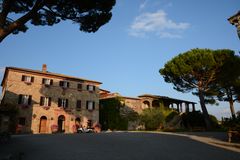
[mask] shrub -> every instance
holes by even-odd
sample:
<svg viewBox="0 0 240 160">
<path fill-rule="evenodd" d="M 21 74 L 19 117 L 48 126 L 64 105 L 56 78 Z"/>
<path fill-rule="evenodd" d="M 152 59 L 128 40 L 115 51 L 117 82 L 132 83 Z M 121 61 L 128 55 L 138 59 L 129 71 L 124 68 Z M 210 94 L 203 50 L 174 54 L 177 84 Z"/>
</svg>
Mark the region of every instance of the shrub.
<svg viewBox="0 0 240 160">
<path fill-rule="evenodd" d="M 157 108 L 152 108 L 148 109 L 144 109 L 140 116 L 140 120 L 145 126 L 146 130 L 155 130 L 159 128 L 164 121 L 164 115 L 161 109 Z"/>
<path fill-rule="evenodd" d="M 167 115 L 165 120 L 166 122 L 170 122 L 177 114 L 178 116 L 178 112 L 174 111 L 171 112 Z"/>
<path fill-rule="evenodd" d="M 183 125 L 187 128 L 200 127 L 205 127 L 204 119 L 202 113 L 199 111 L 194 111 L 196 112 L 191 112 L 182 114 Z"/>
<path fill-rule="evenodd" d="M 205 124 L 203 115 L 200 111 L 196 111 L 194 112 L 184 113 L 182 116 L 183 123 L 186 128 L 203 127 L 205 127 Z M 216 117 L 212 115 L 209 115 L 211 126 L 212 124 L 213 129 L 218 129 L 219 127 L 218 121 Z"/>
</svg>

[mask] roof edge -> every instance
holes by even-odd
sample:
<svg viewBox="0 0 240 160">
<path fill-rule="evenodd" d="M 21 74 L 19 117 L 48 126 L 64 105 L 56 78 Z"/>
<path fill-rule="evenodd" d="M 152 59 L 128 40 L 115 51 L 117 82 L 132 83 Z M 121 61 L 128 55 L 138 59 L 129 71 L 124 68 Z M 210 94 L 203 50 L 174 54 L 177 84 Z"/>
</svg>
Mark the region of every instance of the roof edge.
<svg viewBox="0 0 240 160">
<path fill-rule="evenodd" d="M 45 75 L 50 75 L 58 77 L 70 79 L 75 80 L 80 80 L 90 82 L 101 84 L 102 84 L 102 82 L 91 80 L 86 79 L 82 78 L 75 77 L 62 74 L 48 72 L 44 72 L 37 70 L 28 69 L 22 68 L 14 67 L 8 66 L 10 67 L 5 67 L 5 74 L 6 72 L 6 71 L 10 70 L 14 70 L 27 72 L 40 74 Z"/>
</svg>

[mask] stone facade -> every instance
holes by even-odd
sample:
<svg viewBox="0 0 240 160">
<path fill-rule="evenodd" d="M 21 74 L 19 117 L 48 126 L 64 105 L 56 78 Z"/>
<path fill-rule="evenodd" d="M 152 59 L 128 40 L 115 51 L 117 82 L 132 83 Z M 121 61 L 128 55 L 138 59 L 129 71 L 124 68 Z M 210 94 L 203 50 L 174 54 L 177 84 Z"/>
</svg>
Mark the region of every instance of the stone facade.
<svg viewBox="0 0 240 160">
<path fill-rule="evenodd" d="M 58 131 L 68 133 L 76 132 L 76 128 L 80 126 L 87 127 L 91 127 L 99 122 L 99 90 L 100 82 L 78 78 L 59 74 L 51 73 L 46 71 L 46 65 L 44 65 L 42 71 L 38 71 L 12 67 L 7 67 L 5 71 L 4 78 L 2 82 L 3 92 L 3 97 L 2 104 L 10 105 L 14 105 L 19 109 L 16 119 L 17 120 L 16 127 L 16 132 L 27 133 L 50 133 Z M 24 99 L 28 98 L 27 104 Z"/>
<path fill-rule="evenodd" d="M 104 106 L 101 102 L 101 100 L 110 100 L 117 97 L 119 98 L 123 106 L 120 110 L 120 115 L 127 117 L 127 115 L 131 115 L 130 116 L 134 113 L 141 114 L 141 113 L 144 109 L 151 108 L 157 108 L 161 107 L 170 108 L 177 111 L 178 112 L 186 112 L 195 111 L 195 102 L 171 98 L 164 96 L 155 95 L 147 94 L 141 95 L 137 97 L 130 97 L 122 96 L 118 93 L 112 93 L 109 91 L 105 90 L 101 90 L 100 93 L 100 102 L 101 108 L 104 108 Z M 140 126 L 139 120 L 132 120 L 128 121 L 128 130 L 136 130 L 144 128 L 141 124 Z M 108 121 L 103 118 L 105 117 L 100 117 L 101 121 L 105 123 L 103 127 L 108 126 L 107 122 Z"/>
</svg>

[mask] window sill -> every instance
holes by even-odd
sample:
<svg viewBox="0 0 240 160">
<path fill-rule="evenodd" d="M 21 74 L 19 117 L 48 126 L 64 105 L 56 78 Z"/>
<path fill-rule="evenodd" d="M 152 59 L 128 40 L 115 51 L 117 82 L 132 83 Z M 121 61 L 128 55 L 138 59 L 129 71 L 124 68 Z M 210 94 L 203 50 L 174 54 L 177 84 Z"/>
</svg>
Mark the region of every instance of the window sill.
<svg viewBox="0 0 240 160">
<path fill-rule="evenodd" d="M 32 84 L 32 82 L 28 82 L 24 81 L 25 84 L 30 85 Z"/>
<path fill-rule="evenodd" d="M 45 84 L 43 85 L 48 88 L 52 85 L 49 84 Z"/>
<path fill-rule="evenodd" d="M 43 106 L 43 109 L 48 110 L 50 109 L 50 106 Z"/>
<path fill-rule="evenodd" d="M 91 109 L 86 109 L 90 112 L 93 112 L 95 110 L 93 109 L 89 110 Z"/>
</svg>

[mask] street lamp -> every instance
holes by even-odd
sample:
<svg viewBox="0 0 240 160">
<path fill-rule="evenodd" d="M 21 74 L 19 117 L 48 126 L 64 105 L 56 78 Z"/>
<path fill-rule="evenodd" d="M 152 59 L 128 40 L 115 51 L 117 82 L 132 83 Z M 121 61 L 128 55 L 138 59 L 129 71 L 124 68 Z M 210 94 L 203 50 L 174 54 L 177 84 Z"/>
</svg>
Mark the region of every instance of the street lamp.
<svg viewBox="0 0 240 160">
<path fill-rule="evenodd" d="M 240 11 L 238 11 L 238 13 L 230 17 L 228 20 L 231 24 L 236 26 L 237 30 L 237 33 L 240 40 Z"/>
</svg>

